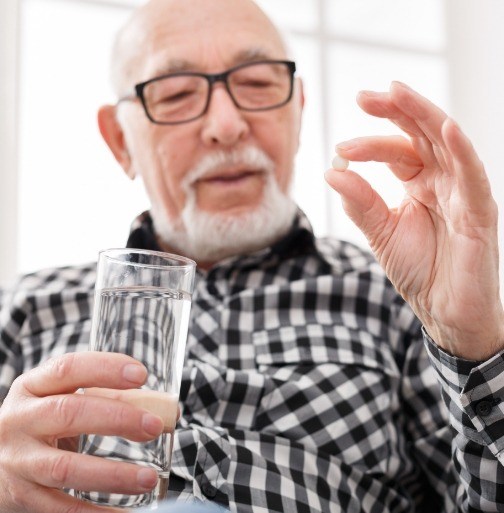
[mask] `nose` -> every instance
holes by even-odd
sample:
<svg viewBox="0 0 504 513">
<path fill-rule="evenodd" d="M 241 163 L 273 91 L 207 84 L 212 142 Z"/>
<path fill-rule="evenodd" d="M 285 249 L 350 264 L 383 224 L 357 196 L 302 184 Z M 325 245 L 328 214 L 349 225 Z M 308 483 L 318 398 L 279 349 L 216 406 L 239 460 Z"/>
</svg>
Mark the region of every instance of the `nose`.
<svg viewBox="0 0 504 513">
<path fill-rule="evenodd" d="M 227 90 L 224 84 L 214 84 L 208 108 L 203 119 L 202 139 L 205 144 L 211 146 L 220 146 L 230 147 L 244 139 L 249 134 L 249 126 L 243 114 L 234 103 Z"/>
</svg>

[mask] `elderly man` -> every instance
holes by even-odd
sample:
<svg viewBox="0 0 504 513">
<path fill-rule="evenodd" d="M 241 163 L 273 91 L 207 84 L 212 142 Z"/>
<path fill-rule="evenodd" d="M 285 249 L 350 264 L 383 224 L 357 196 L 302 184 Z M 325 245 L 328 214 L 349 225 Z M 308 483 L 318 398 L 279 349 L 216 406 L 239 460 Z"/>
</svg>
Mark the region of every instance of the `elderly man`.
<svg viewBox="0 0 504 513">
<path fill-rule="evenodd" d="M 355 139 L 338 145 L 339 156 L 352 161 L 385 161 L 405 187 L 407 197 L 399 208 L 391 211 L 364 180 L 351 171 L 329 170 L 325 178 L 342 197 L 346 211 L 367 236 L 377 260 L 356 247 L 336 240 L 315 240 L 308 222 L 288 196 L 297 145 L 303 101 L 302 87 L 276 28 L 251 0 L 154 0 L 137 10 L 117 38 L 113 62 L 118 104 L 101 108 L 98 121 L 104 138 L 128 177 L 142 176 L 153 208 L 135 221 L 127 244 L 131 247 L 166 250 L 191 256 L 199 265 L 181 394 L 181 418 L 176 431 L 169 497 L 181 501 L 209 501 L 239 512 L 288 512 L 455 510 L 504 510 L 503 368 L 504 316 L 498 289 L 497 213 L 483 167 L 462 131 L 443 112 L 404 85 L 395 82 L 388 93 L 361 92 L 357 101 L 369 115 L 388 118 L 410 136 Z M 0 386 L 5 399 L 0 412 L 0 512 L 96 512 L 104 509 L 79 502 L 62 489 L 139 493 L 155 487 L 156 473 L 123 463 L 106 462 L 69 451 L 75 436 L 88 432 L 109 433 L 146 441 L 162 431 L 161 419 L 127 403 L 73 393 L 80 387 L 132 388 L 143 384 L 146 369 L 124 355 L 76 352 L 87 348 L 95 266 L 47 270 L 24 278 L 11 298 L 5 301 L 0 320 Z M 448 409 L 441 403 L 440 382 Z"/>
</svg>

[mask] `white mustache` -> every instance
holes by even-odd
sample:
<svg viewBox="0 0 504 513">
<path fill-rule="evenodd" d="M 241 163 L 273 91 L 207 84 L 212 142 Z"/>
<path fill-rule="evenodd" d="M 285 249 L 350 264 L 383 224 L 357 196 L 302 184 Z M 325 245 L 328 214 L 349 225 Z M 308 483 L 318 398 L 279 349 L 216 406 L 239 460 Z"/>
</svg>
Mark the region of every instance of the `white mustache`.
<svg viewBox="0 0 504 513">
<path fill-rule="evenodd" d="M 187 194 L 195 182 L 207 175 L 227 167 L 240 166 L 253 170 L 260 170 L 268 174 L 273 174 L 275 167 L 274 163 L 271 159 L 263 150 L 253 146 L 249 146 L 241 149 L 237 149 L 229 151 L 219 150 L 212 153 L 202 158 L 202 160 L 196 164 L 194 168 L 187 173 L 182 182 L 183 189 Z"/>
</svg>

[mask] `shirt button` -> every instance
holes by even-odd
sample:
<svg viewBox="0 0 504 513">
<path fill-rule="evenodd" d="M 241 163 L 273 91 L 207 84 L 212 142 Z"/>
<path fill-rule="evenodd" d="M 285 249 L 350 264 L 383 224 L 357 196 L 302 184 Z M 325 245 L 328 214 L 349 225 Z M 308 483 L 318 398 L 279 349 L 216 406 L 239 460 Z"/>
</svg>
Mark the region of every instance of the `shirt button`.
<svg viewBox="0 0 504 513">
<path fill-rule="evenodd" d="M 490 415 L 493 409 L 493 404 L 491 401 L 487 400 L 483 400 L 476 404 L 476 411 L 479 416 L 484 417 Z"/>
<path fill-rule="evenodd" d="M 217 489 L 207 482 L 208 483 L 203 483 L 201 488 L 202 492 L 207 498 L 211 499 L 215 498 L 215 497 L 217 493 Z"/>
</svg>

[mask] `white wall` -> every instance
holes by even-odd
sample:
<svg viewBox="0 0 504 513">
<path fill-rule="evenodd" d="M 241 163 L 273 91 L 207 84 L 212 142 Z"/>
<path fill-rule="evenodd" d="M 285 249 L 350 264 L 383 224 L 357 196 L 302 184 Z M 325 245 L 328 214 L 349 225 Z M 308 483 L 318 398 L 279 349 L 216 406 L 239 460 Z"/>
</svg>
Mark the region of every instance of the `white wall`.
<svg viewBox="0 0 504 513">
<path fill-rule="evenodd" d="M 17 268 L 17 172 L 18 168 L 17 155 L 17 80 L 18 22 L 19 16 L 17 0 L 0 0 L 0 7 L 0 285 L 9 281 Z"/>
<path fill-rule="evenodd" d="M 492 182 L 495 196 L 501 208 L 500 217 L 500 245 L 504 248 L 504 150 L 501 140 L 504 133 L 504 68 L 501 64 L 504 56 L 504 35 L 501 25 L 504 15 L 504 2 L 500 0 L 445 0 L 447 8 L 447 51 L 450 76 L 449 111 L 459 122 L 464 130 L 469 134 L 486 166 Z M 20 0 L 0 0 L 0 285 L 10 282 L 20 268 L 20 260 L 17 250 L 19 244 L 18 227 L 22 220 L 18 214 L 20 201 L 17 194 L 19 185 L 17 125 L 18 113 L 17 103 L 18 83 L 17 55 L 20 37 L 17 31 Z M 336 67 L 337 73 L 345 74 L 356 74 L 346 66 Z M 426 33 L 432 30 L 428 19 L 422 19 Z M 341 136 L 337 132 L 328 138 L 335 141 Z M 44 123 L 38 123 L 37 130 L 43 130 Z M 32 155 L 21 155 L 23 159 L 35 157 Z M 330 7 L 337 0 L 327 0 Z M 37 87 L 36 79 L 30 86 Z M 316 0 L 302 0 L 309 3 Z M 504 263 L 504 249 L 501 258 Z M 119 234 L 122 240 L 125 234 Z M 317 162 L 317 169 L 322 166 Z M 86 88 L 80 94 L 86 93 Z"/>
<path fill-rule="evenodd" d="M 448 62 L 450 62 L 452 115 L 470 137 L 484 164 L 491 181 L 494 196 L 500 208 L 499 217 L 499 237 L 501 252 L 501 297 L 504 297 L 504 64 L 504 32 L 502 23 L 504 19 L 504 2 L 500 0 L 449 0 L 447 4 L 448 12 Z"/>
</svg>

